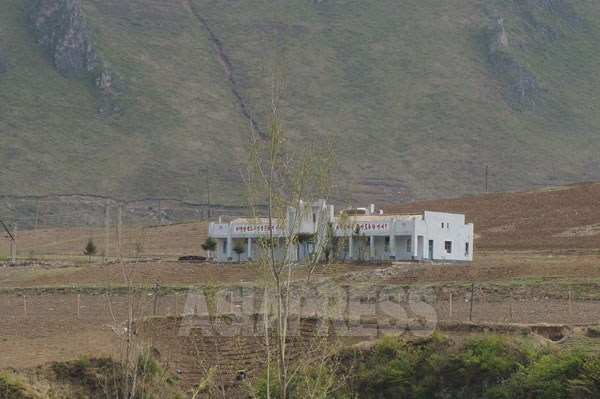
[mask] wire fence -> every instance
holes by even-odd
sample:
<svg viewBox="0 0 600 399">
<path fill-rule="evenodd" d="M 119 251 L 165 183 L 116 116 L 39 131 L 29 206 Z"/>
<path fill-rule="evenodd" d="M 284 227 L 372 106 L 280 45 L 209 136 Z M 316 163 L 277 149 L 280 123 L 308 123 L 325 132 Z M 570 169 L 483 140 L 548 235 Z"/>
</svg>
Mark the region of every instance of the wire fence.
<svg viewBox="0 0 600 399">
<path fill-rule="evenodd" d="M 450 293 L 445 297 L 436 297 L 416 305 L 410 302 L 397 303 L 406 309 L 407 313 L 398 313 L 399 317 L 419 319 L 424 316 L 432 329 L 439 323 L 475 323 L 577 325 L 600 325 L 600 299 L 593 297 L 588 298 L 576 297 L 571 290 L 559 295 L 549 290 L 543 297 L 535 296 L 512 295 L 510 290 L 488 296 L 476 293 L 471 300 L 469 289 Z M 1 333 L 15 333 L 20 329 L 36 326 L 47 331 L 61 329 L 71 324 L 85 323 L 88 327 L 122 323 L 127 320 L 129 309 L 129 296 L 123 292 L 103 292 L 99 289 L 93 293 L 79 293 L 75 290 L 62 289 L 53 292 L 7 295 L 0 297 L 0 312 L 6 321 L 0 328 Z M 138 320 L 150 316 L 181 316 L 190 312 L 189 300 L 197 291 L 159 291 L 157 296 L 151 288 L 134 298 L 131 310 Z M 365 323 L 389 327 L 389 307 L 387 312 L 366 310 Z M 220 303 L 217 313 L 230 316 L 241 311 L 240 303 L 225 300 Z M 340 308 L 339 318 L 343 318 L 348 309 Z M 428 306 L 433 312 L 424 311 L 423 306 Z M 376 300 L 371 302 L 375 309 L 378 305 Z M 402 320 L 396 320 L 393 324 L 398 325 Z"/>
</svg>

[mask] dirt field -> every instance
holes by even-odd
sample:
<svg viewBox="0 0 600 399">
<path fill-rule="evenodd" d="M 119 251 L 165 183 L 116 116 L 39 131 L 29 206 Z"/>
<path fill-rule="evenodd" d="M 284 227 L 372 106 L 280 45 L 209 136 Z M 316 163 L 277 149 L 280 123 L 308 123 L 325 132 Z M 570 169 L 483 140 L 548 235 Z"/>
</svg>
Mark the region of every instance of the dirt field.
<svg viewBox="0 0 600 399">
<path fill-rule="evenodd" d="M 201 246 L 207 236 L 208 230 L 208 222 L 193 222 L 191 223 L 144 227 L 124 226 L 122 233 L 122 255 L 129 258 L 140 257 L 138 258 L 151 257 L 173 258 L 185 255 L 206 255 Z M 81 227 L 68 229 L 24 230 L 18 232 L 18 247 L 21 258 L 38 257 L 46 255 L 63 256 L 80 256 L 84 262 L 83 250 L 90 236 L 97 246 L 99 255 L 104 249 L 104 227 Z M 113 226 L 110 231 L 109 253 L 111 257 L 116 256 L 117 240 L 116 228 Z M 0 251 L 5 255 L 10 255 L 10 239 L 4 231 L 0 236 Z"/>
<path fill-rule="evenodd" d="M 458 213 L 465 214 L 467 222 L 473 222 L 475 230 L 475 250 L 503 250 L 514 251 L 533 250 L 550 251 L 572 249 L 600 248 L 600 182 L 577 184 L 531 191 L 520 191 L 461 198 L 405 203 L 392 206 L 382 206 L 386 213 L 419 213 L 425 210 Z"/>
<path fill-rule="evenodd" d="M 227 284 L 254 281 L 256 276 L 256 268 L 253 264 L 245 263 L 218 263 L 204 262 L 196 263 L 159 261 L 153 262 L 125 263 L 124 269 L 136 284 L 142 284 L 152 286 L 158 280 L 164 285 L 184 286 L 208 284 Z M 124 285 L 123 268 L 120 264 L 113 263 L 105 265 L 101 264 L 55 267 L 49 265 L 0 268 L 0 287 L 90 287 L 99 287 L 119 285 Z M 324 278 L 359 271 L 368 271 L 381 266 L 370 264 L 334 264 L 316 272 L 313 278 Z M 296 279 L 307 279 L 307 271 L 298 271 Z"/>
<path fill-rule="evenodd" d="M 468 320 L 470 300 L 470 282 L 476 282 L 473 319 L 480 322 L 509 322 L 508 303 L 511 290 L 514 295 L 513 321 L 524 323 L 555 323 L 598 324 L 600 320 L 600 254 L 555 255 L 494 253 L 479 257 L 472 265 L 443 265 L 422 263 L 386 265 L 350 264 L 336 265 L 314 277 L 321 279 L 336 277 L 340 284 L 370 284 L 405 287 L 431 287 L 434 296 L 427 301 L 436 309 L 438 321 Z M 125 321 L 126 312 L 123 290 L 123 272 L 119 264 L 58 268 L 34 266 L 0 268 L 0 313 L 4 319 L 0 326 L 0 350 L 3 354 L 0 360 L 0 367 L 38 365 L 52 359 L 68 359 L 84 353 L 111 351 L 115 328 Z M 152 316 L 154 282 L 158 279 L 163 283 L 157 314 L 175 315 L 175 293 L 177 293 L 180 312 L 184 305 L 188 287 L 205 284 L 251 282 L 254 278 L 254 268 L 249 264 L 227 264 L 163 262 L 130 264 L 126 266 L 136 282 L 146 287 L 139 315 Z M 568 311 L 568 290 L 573 296 L 572 315 Z M 449 296 L 452 292 L 454 300 L 452 318 L 449 314 Z M 76 313 L 77 293 L 81 295 L 80 319 Z M 24 314 L 23 295 L 27 295 L 27 318 Z M 117 322 L 110 315 L 109 297 Z"/>
<path fill-rule="evenodd" d="M 600 249 L 600 183 L 582 183 L 531 191 L 522 191 L 483 195 L 473 197 L 425 201 L 382 206 L 386 213 L 420 213 L 426 210 L 461 213 L 465 215 L 467 221 L 475 224 L 475 255 L 479 251 L 538 251 L 563 253 L 570 250 L 591 249 Z M 122 241 L 124 257 L 151 257 L 172 258 L 184 255 L 205 255 L 200 244 L 206 239 L 208 226 L 207 222 L 191 222 L 161 226 L 151 226 L 142 228 L 133 226 L 124 227 Z M 89 237 L 93 237 L 100 253 L 104 248 L 104 227 L 82 227 L 69 229 L 27 230 L 18 232 L 20 258 L 59 255 L 82 256 L 84 247 Z M 5 255 L 10 254 L 10 243 L 8 235 L 4 233 L 0 235 L 0 251 Z M 116 248 L 116 228 L 112 226 L 109 253 L 114 257 Z"/>
<path fill-rule="evenodd" d="M 203 255 L 200 245 L 206 237 L 207 225 L 202 222 L 147 228 L 128 228 L 123 235 L 125 255 L 154 259 L 127 263 L 123 269 L 120 264 L 89 263 L 81 254 L 88 237 L 93 236 L 100 251 L 103 244 L 103 228 L 25 231 L 19 232 L 22 263 L 16 267 L 0 267 L 0 369 L 34 367 L 52 361 L 73 359 L 82 354 L 116 353 L 127 313 L 127 298 L 125 294 L 123 272 L 131 275 L 138 289 L 135 310 L 139 318 L 153 316 L 155 281 L 160 280 L 162 286 L 157 302 L 157 316 L 169 316 L 152 320 L 141 335 L 159 350 L 161 360 L 181 370 L 181 387 L 187 390 L 203 376 L 202 365 L 198 363 L 198 345 L 203 345 L 203 357 L 209 364 L 213 359 L 207 341 L 193 343 L 188 336 L 181 336 L 178 315 L 183 313 L 188 296 L 198 285 L 251 285 L 256 278 L 255 266 L 247 263 L 193 263 L 172 261 L 180 255 Z M 409 295 L 417 291 L 434 311 L 430 326 L 457 322 L 468 323 L 472 305 L 472 321 L 478 326 L 487 323 L 547 323 L 574 326 L 600 325 L 600 183 L 588 183 L 545 190 L 486 195 L 477 197 L 402 204 L 385 210 L 408 213 L 419 212 L 425 209 L 466 213 L 467 220 L 476 223 L 475 261 L 471 264 L 444 265 L 427 263 L 336 264 L 316 274 L 314 279 L 324 284 L 332 279 L 338 284 L 347 286 L 373 284 L 372 295 L 378 296 L 378 286 L 399 287 L 404 297 L 397 302 L 410 313 Z M 239 348 L 225 342 L 221 354 L 226 366 L 221 377 L 224 384 L 238 389 L 240 384 L 234 381 L 239 367 L 255 370 L 252 365 L 241 362 Z M 245 348 L 256 356 L 260 351 L 257 343 L 245 343 Z M 0 251 L 8 253 L 8 240 L 0 237 Z M 306 280 L 306 271 L 296 273 L 296 281 Z M 135 242 L 143 242 L 143 250 L 135 255 Z M 116 247 L 115 234 L 111 230 L 111 249 Z M 78 294 L 80 299 L 79 318 L 77 314 Z M 471 302 L 471 282 L 475 285 Z M 41 254 L 52 261 L 41 261 Z M 28 262 L 24 261 L 29 257 L 38 259 Z"/>
<path fill-rule="evenodd" d="M 0 297 L 0 312 L 3 316 L 3 322 L 0 326 L 0 369 L 35 367 L 51 361 L 66 361 L 84 354 L 118 354 L 121 333 L 126 319 L 126 296 L 115 294 L 85 293 L 80 296 L 80 317 L 77 318 L 77 294 L 56 294 L 47 292 L 27 296 L 27 317 L 25 317 L 22 295 L 7 295 Z M 192 331 L 182 335 L 180 320 L 170 317 L 157 319 L 143 331 L 141 337 L 157 349 L 162 362 L 181 370 L 180 381 L 181 387 L 185 392 L 205 376 L 209 366 L 216 364 L 216 343 L 221 367 L 219 381 L 230 387 L 240 386 L 235 379 L 237 371 L 241 369 L 256 376 L 258 364 L 251 362 L 261 356 L 260 343 L 255 336 L 229 337 L 205 337 L 201 339 Z M 509 310 L 510 287 L 494 287 L 476 288 L 472 319 L 474 323 L 545 323 L 575 325 L 591 325 L 600 323 L 599 285 L 579 285 L 581 290 L 569 309 L 567 287 L 549 283 L 532 294 L 527 288 L 515 290 L 512 319 Z M 433 294 L 427 304 L 434 309 L 434 318 L 428 321 L 427 328 L 432 329 L 439 323 L 454 322 L 468 323 L 470 308 L 470 287 L 442 285 L 431 288 Z M 175 316 L 175 294 L 160 295 L 157 316 Z M 153 296 L 147 293 L 140 296 L 139 315 L 152 316 Z M 182 312 L 187 294 L 183 292 L 177 296 L 178 312 Z M 450 312 L 449 292 L 453 293 L 452 316 Z M 595 292 L 593 299 L 585 299 L 587 292 Z M 411 310 L 410 304 L 402 302 L 407 311 Z"/>
</svg>

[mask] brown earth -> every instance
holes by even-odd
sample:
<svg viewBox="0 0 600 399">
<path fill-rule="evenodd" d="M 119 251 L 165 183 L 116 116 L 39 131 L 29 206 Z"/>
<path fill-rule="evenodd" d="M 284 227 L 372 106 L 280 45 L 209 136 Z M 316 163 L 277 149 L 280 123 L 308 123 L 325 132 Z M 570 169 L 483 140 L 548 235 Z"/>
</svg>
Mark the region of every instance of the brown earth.
<svg viewBox="0 0 600 399">
<path fill-rule="evenodd" d="M 563 323 L 596 324 L 600 321 L 600 286 L 597 282 L 600 275 L 600 254 L 590 250 L 549 254 L 533 252 L 479 254 L 473 264 L 447 265 L 420 263 L 402 263 L 391 265 L 348 264 L 336 265 L 314 277 L 319 279 L 338 276 L 340 284 L 357 283 L 374 283 L 408 288 L 432 284 L 434 297 L 430 302 L 436 312 L 439 321 L 468 321 L 470 292 L 469 281 L 480 282 L 476 285 L 473 320 L 479 322 L 509 322 L 509 291 L 514 293 L 513 322 L 528 323 Z M 114 353 L 117 349 L 114 331 L 122 327 L 126 317 L 124 289 L 110 288 L 123 285 L 123 270 L 119 264 L 79 266 L 77 267 L 29 266 L 0 268 L 0 285 L 4 293 L 0 297 L 0 312 L 3 321 L 0 325 L 0 367 L 32 367 L 51 361 L 72 359 L 82 354 Z M 213 263 L 163 262 L 126 263 L 126 270 L 133 273 L 134 281 L 145 286 L 141 316 L 152 316 L 153 297 L 151 291 L 157 278 L 165 285 L 158 304 L 158 315 L 173 315 L 177 300 L 180 313 L 185 301 L 186 287 L 198 284 L 235 284 L 253 280 L 255 276 L 254 266 L 246 263 L 217 264 Z M 174 349 L 172 359 L 189 365 L 189 345 L 178 354 Z M 572 315 L 568 311 L 568 290 L 573 287 Z M 76 315 L 77 293 L 81 293 L 80 319 Z M 449 293 L 453 294 L 453 316 L 449 315 Z M 24 316 L 23 294 L 27 295 L 27 317 Z M 109 296 L 116 319 L 112 319 Z M 182 383 L 188 384 L 191 379 L 182 377 Z M 176 301 L 174 289 L 179 293 Z"/>
<path fill-rule="evenodd" d="M 467 222 L 474 222 L 475 236 L 475 250 L 499 250 L 518 251 L 529 250 L 552 251 L 558 250 L 600 248 L 600 182 L 591 182 L 531 191 L 519 191 L 459 198 L 415 202 L 383 206 L 385 213 L 419 213 L 425 210 L 465 214 Z"/>
<path fill-rule="evenodd" d="M 339 276 L 342 281 L 375 280 L 397 285 L 421 283 L 468 282 L 485 282 L 524 278 L 557 279 L 600 279 L 600 251 L 587 250 L 548 254 L 533 252 L 509 253 L 483 253 L 477 256 L 472 264 L 447 264 L 400 262 L 389 264 L 356 263 L 332 264 L 314 273 L 313 280 Z M 124 284 L 123 270 L 138 284 L 153 286 L 158 279 L 163 285 L 186 286 L 209 284 L 226 284 L 250 282 L 256 279 L 256 266 L 250 263 L 227 263 L 205 262 L 194 263 L 169 261 L 126 262 L 123 267 L 116 263 L 58 267 L 50 265 L 11 267 L 0 268 L 0 287 L 104 287 Z M 297 281 L 307 279 L 307 270 L 298 270 L 294 277 Z M 384 269 L 386 273 L 381 274 L 377 271 Z"/>
<path fill-rule="evenodd" d="M 122 233 L 122 255 L 129 258 L 142 257 L 162 257 L 171 258 L 186 255 L 207 255 L 200 247 L 208 235 L 208 222 L 191 222 L 190 223 L 159 226 L 148 226 L 144 227 L 132 226 L 124 226 Z M 94 241 L 100 255 L 104 249 L 104 227 L 80 227 L 79 228 L 35 230 L 28 230 L 18 231 L 18 247 L 21 258 L 38 257 L 42 255 L 73 256 L 83 256 L 84 247 L 91 236 Z M 116 256 L 117 240 L 116 228 L 112 226 L 110 230 L 109 250 L 111 257 Z M 0 253 L 6 255 L 10 254 L 10 237 L 4 232 L 0 236 Z"/>
<path fill-rule="evenodd" d="M 0 287 L 85 287 L 89 286 L 102 287 L 106 285 L 121 285 L 125 284 L 124 271 L 137 284 L 153 286 L 158 279 L 162 284 L 188 286 L 207 284 L 226 284 L 255 281 L 256 275 L 256 266 L 250 263 L 227 263 L 205 262 L 193 263 L 169 261 L 152 261 L 126 263 L 122 266 L 116 263 L 108 264 L 95 264 L 89 265 L 58 267 L 46 265 L 39 266 L 9 267 L 0 268 Z M 376 264 L 334 264 L 315 272 L 314 278 L 324 278 L 357 271 L 368 271 L 381 266 Z M 297 272 L 295 279 L 307 279 L 307 270 Z"/>
<path fill-rule="evenodd" d="M 530 191 L 519 191 L 459 198 L 414 202 L 383 206 L 385 213 L 420 213 L 425 210 L 460 213 L 465 214 L 467 222 L 473 222 L 475 230 L 475 251 L 527 251 L 562 252 L 575 249 L 581 250 L 600 249 L 600 182 L 576 184 Z M 140 227 L 124 226 L 122 242 L 124 257 L 155 257 L 170 258 L 186 255 L 206 255 L 200 246 L 207 236 L 208 222 L 193 222 L 172 225 Z M 89 237 L 93 237 L 100 253 L 104 248 L 104 227 L 82 227 L 66 229 L 26 230 L 18 232 L 20 256 L 25 259 L 30 256 L 53 255 L 83 256 L 83 249 Z M 10 253 L 10 239 L 5 233 L 0 236 L 0 251 L 6 255 Z M 116 231 L 113 225 L 110 232 L 110 254 L 115 257 L 116 243 Z M 136 243 L 141 243 L 141 252 L 136 254 Z"/>
<path fill-rule="evenodd" d="M 0 369 L 35 367 L 49 362 L 70 360 L 84 354 L 117 354 L 127 313 L 127 298 L 122 289 L 95 288 L 79 282 L 69 289 L 74 280 L 85 281 L 85 270 L 95 270 L 86 277 L 106 281 L 118 281 L 119 270 L 110 265 L 81 268 L 62 284 L 63 288 L 32 288 L 35 279 L 22 284 L 18 291 L 5 288 L 0 298 L 0 354 Z M 566 264 L 556 260 L 529 259 L 512 265 L 510 261 L 498 262 L 498 274 L 475 273 L 483 282 L 475 285 L 472 319 L 474 323 L 556 323 L 572 325 L 592 325 L 600 323 L 600 285 L 597 278 L 600 268 L 599 262 L 597 258 L 584 263 L 569 260 Z M 181 370 L 179 385 L 186 391 L 206 376 L 209 365 L 220 364 L 219 375 L 214 380 L 241 397 L 242 385 L 236 379 L 238 371 L 243 369 L 255 378 L 261 365 L 254 362 L 261 356 L 260 344 L 254 336 L 238 337 L 200 337 L 192 331 L 183 334 L 173 315 L 182 314 L 190 297 L 185 287 L 163 287 L 157 303 L 157 315 L 170 317 L 156 319 L 140 336 L 157 349 L 162 363 Z M 451 271 L 442 274 L 443 265 L 414 264 L 378 269 L 363 280 L 364 270 L 345 274 L 339 283 L 346 285 L 351 282 L 395 286 L 408 295 L 416 293 L 427 298 L 425 303 L 433 309 L 434 318 L 427 328 L 434 328 L 436 323 L 455 322 L 468 323 L 470 310 L 470 286 L 459 281 L 473 275 L 471 269 L 479 265 L 451 265 Z M 197 276 L 197 282 L 208 281 L 197 271 L 199 265 L 174 265 L 164 263 L 147 269 L 137 275 L 146 285 L 146 290 L 136 294 L 136 314 L 141 318 L 153 315 L 154 296 L 151 287 L 158 276 L 165 281 L 193 281 Z M 237 282 L 233 277 L 238 273 L 249 275 L 249 266 L 240 264 L 220 275 L 219 279 Z M 538 273 L 540 281 L 530 286 L 520 275 Z M 172 268 L 178 270 L 180 278 L 160 272 Z M 80 291 L 80 316 L 77 318 L 77 295 Z M 399 305 L 409 311 L 412 305 L 403 300 Z M 513 292 L 512 319 L 509 299 Z M 383 276 L 380 280 L 372 278 L 373 274 Z M 573 301 L 569 307 L 569 290 Z M 26 317 L 23 294 L 27 303 Z M 555 268 L 560 268 L 560 274 L 555 273 Z M 373 295 L 378 291 L 374 286 Z"/>
<path fill-rule="evenodd" d="M 389 286 L 413 287 L 432 286 L 435 297 L 432 302 L 440 320 L 448 319 L 449 293 L 454 295 L 453 320 L 467 320 L 471 281 L 476 282 L 474 320 L 485 322 L 504 322 L 508 320 L 508 300 L 510 291 L 514 293 L 515 307 L 514 321 L 556 323 L 565 321 L 569 289 L 573 290 L 573 323 L 594 324 L 600 321 L 599 292 L 600 256 L 591 254 L 555 255 L 550 256 L 533 253 L 512 255 L 508 254 L 487 254 L 476 259 L 473 264 L 445 265 L 421 263 L 386 265 L 352 264 L 336 265 L 314 277 L 321 279 L 338 276 L 340 285 L 371 283 Z M 38 365 L 50 359 L 68 359 L 83 353 L 110 350 L 112 329 L 124 322 L 126 316 L 124 288 L 114 288 L 123 284 L 123 271 L 119 264 L 60 268 L 32 266 L 0 268 L 0 313 L 3 321 L 0 325 L 0 350 L 3 354 L 0 361 L 0 367 Z M 236 284 L 254 279 L 254 267 L 248 263 L 230 264 L 203 263 L 197 264 L 173 262 L 126 264 L 126 270 L 134 275 L 134 281 L 145 286 L 141 316 L 152 315 L 153 298 L 152 290 L 157 279 L 164 284 L 157 312 L 163 315 L 175 314 L 176 291 L 179 311 L 183 308 L 188 287 L 200 284 Z M 81 319 L 76 316 L 77 294 L 81 295 Z M 112 298 L 112 307 L 118 322 L 112 319 L 108 298 Z M 23 295 L 27 295 L 27 317 L 24 316 Z"/>
<path fill-rule="evenodd" d="M 591 325 L 600 323 L 600 183 L 586 183 L 543 190 L 492 194 L 475 197 L 410 203 L 387 207 L 386 212 L 411 213 L 432 210 L 464 213 L 468 221 L 475 223 L 476 241 L 475 261 L 471 264 L 447 265 L 424 263 L 365 264 L 337 264 L 314 276 L 320 282 L 333 277 L 340 285 L 371 284 L 398 287 L 407 297 L 416 291 L 434 309 L 435 323 L 447 324 L 468 322 L 471 309 L 471 282 L 475 283 L 472 317 L 474 323 L 556 323 L 562 325 Z M 143 228 L 127 227 L 124 234 L 125 250 L 134 258 L 135 242 L 143 242 L 143 250 L 138 256 L 158 259 L 126 263 L 124 269 L 118 264 L 88 263 L 82 258 L 62 262 L 24 264 L 16 267 L 0 267 L 0 369 L 34 367 L 51 361 L 70 360 L 82 354 L 116 353 L 127 313 L 127 300 L 123 286 L 123 270 L 145 289 L 136 293 L 136 314 L 141 318 L 153 315 L 154 297 L 152 289 L 157 279 L 163 284 L 157 305 L 157 316 L 169 316 L 152 320 L 141 336 L 158 349 L 163 362 L 181 370 L 181 386 L 186 390 L 205 375 L 200 360 L 206 365 L 214 361 L 215 351 L 210 349 L 211 339 L 193 342 L 188 335 L 180 336 L 179 318 L 172 315 L 183 313 L 189 287 L 205 284 L 250 284 L 256 277 L 255 267 L 247 263 L 192 263 L 167 260 L 182 255 L 204 255 L 199 245 L 206 237 L 207 223 L 189 223 Z M 49 256 L 80 255 L 89 236 L 93 236 L 101 251 L 104 232 L 102 228 L 78 228 L 18 232 L 21 254 L 32 251 Z M 224 341 L 220 351 L 223 366 L 218 381 L 240 393 L 241 385 L 235 378 L 240 367 L 256 374 L 256 364 L 245 363 L 242 354 L 259 357 L 259 343 Z M 8 240 L 0 237 L 0 250 L 8 254 Z M 115 235 L 111 229 L 111 248 L 116 248 Z M 295 279 L 306 279 L 306 272 L 298 272 Z M 398 304 L 409 311 L 410 303 L 402 301 Z M 77 294 L 81 301 L 77 318 Z M 513 298 L 511 316 L 510 311 L 511 293 Z"/>
</svg>

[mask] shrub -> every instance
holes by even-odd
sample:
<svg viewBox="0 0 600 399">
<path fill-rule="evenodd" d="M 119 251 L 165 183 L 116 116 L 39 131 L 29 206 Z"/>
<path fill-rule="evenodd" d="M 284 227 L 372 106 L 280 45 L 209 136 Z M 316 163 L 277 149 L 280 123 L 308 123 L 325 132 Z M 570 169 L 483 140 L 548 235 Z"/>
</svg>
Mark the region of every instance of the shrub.
<svg viewBox="0 0 600 399">
<path fill-rule="evenodd" d="M 11 376 L 11 374 L 5 371 L 0 374 L 0 398 L 5 399 L 21 399 L 25 398 L 25 387 L 17 377 Z"/>
<path fill-rule="evenodd" d="M 125 369 L 121 364 L 108 357 L 100 358 L 91 358 L 83 357 L 69 362 L 54 362 L 51 367 L 59 378 L 69 381 L 73 388 L 72 396 L 81 397 L 113 397 L 118 398 L 123 397 L 125 390 L 125 384 L 129 384 L 133 379 L 134 375 L 130 373 L 124 373 Z M 136 370 L 138 389 L 132 399 L 176 398 L 180 397 L 179 392 L 173 385 L 173 381 L 153 359 L 149 357 L 139 356 L 137 362 L 138 366 Z M 126 374 L 127 378 L 123 378 Z"/>
<path fill-rule="evenodd" d="M 591 356 L 576 348 L 569 351 L 561 352 L 548 345 L 530 348 L 501 336 L 490 336 L 470 338 L 463 346 L 450 346 L 451 342 L 434 334 L 431 338 L 405 342 L 396 337 L 384 337 L 373 349 L 362 355 L 363 359 L 356 369 L 356 373 L 344 392 L 349 395 L 357 395 L 361 398 L 415 398 L 450 397 L 500 399 L 527 399 L 600 398 L 600 358 Z"/>
</svg>

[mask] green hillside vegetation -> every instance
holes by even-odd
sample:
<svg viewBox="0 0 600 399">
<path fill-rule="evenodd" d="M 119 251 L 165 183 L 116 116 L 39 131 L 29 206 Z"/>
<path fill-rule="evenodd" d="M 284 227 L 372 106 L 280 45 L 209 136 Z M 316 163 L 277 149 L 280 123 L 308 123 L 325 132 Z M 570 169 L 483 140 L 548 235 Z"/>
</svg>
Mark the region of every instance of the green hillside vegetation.
<svg viewBox="0 0 600 399">
<path fill-rule="evenodd" d="M 331 384 L 332 377 L 316 378 L 321 375 L 317 366 L 305 373 L 298 373 L 290 384 L 293 397 L 302 397 L 309 385 L 316 393 L 321 389 L 334 387 L 335 391 L 326 396 L 339 399 L 362 398 L 368 399 L 409 398 L 461 398 L 510 399 L 543 398 L 547 399 L 580 398 L 597 398 L 600 393 L 600 357 L 581 346 L 561 351 L 549 344 L 540 343 L 529 337 L 522 338 L 493 335 L 471 336 L 462 343 L 436 333 L 432 337 L 418 338 L 408 342 L 397 336 L 385 336 L 370 350 L 347 350 L 341 354 L 342 367 L 334 368 L 337 379 Z M 260 386 L 266 386 L 263 378 Z"/>
<path fill-rule="evenodd" d="M 260 120 L 261 59 L 268 56 L 270 35 L 287 33 L 289 64 L 286 126 L 300 139 L 314 133 L 337 137 L 340 180 L 350 185 L 362 199 L 396 202 L 406 198 L 426 198 L 482 192 L 486 164 L 491 166 L 490 186 L 496 190 L 600 178 L 598 129 L 600 125 L 600 70 L 600 4 L 591 0 L 506 0 L 484 1 L 383 0 L 375 2 L 333 0 L 292 2 L 213 0 L 168 1 L 134 0 L 124 3 L 117 1 L 82 0 L 84 13 L 94 27 L 99 55 L 118 75 L 116 88 L 104 91 L 95 88 L 91 74 L 78 78 L 62 78 L 54 69 L 47 51 L 37 45 L 26 20 L 34 0 L 5 0 L 0 18 L 0 50 L 8 70 L 0 78 L 0 155 L 5 163 L 0 189 L 9 194 L 39 194 L 57 192 L 80 192 L 134 198 L 158 196 L 200 201 L 205 189 L 202 168 L 211 167 L 213 201 L 228 204 L 241 204 L 239 170 L 245 161 L 245 137 L 250 125 L 231 87 L 235 87 L 252 114 Z M 498 49 L 491 63 L 489 43 L 501 17 L 509 46 Z M 207 27 L 219 42 L 232 68 L 231 84 L 213 46 Z M 520 92 L 515 89 L 515 76 L 531 78 L 532 87 Z M 122 111 L 112 115 L 100 115 L 99 106 L 117 103 Z M 192 6 L 207 26 L 193 15 Z"/>
<path fill-rule="evenodd" d="M 600 392 L 600 359 L 581 348 L 559 351 L 549 345 L 532 344 L 526 340 L 521 341 L 499 336 L 472 337 L 462 346 L 453 345 L 451 340 L 435 335 L 431 338 L 419 339 L 408 344 L 392 337 L 383 338 L 357 367 L 357 375 L 349 385 L 349 392 L 358 392 L 361 398 L 391 398 L 395 397 L 418 398 L 444 397 L 463 398 L 510 399 L 525 398 L 596 398 Z"/>
</svg>

